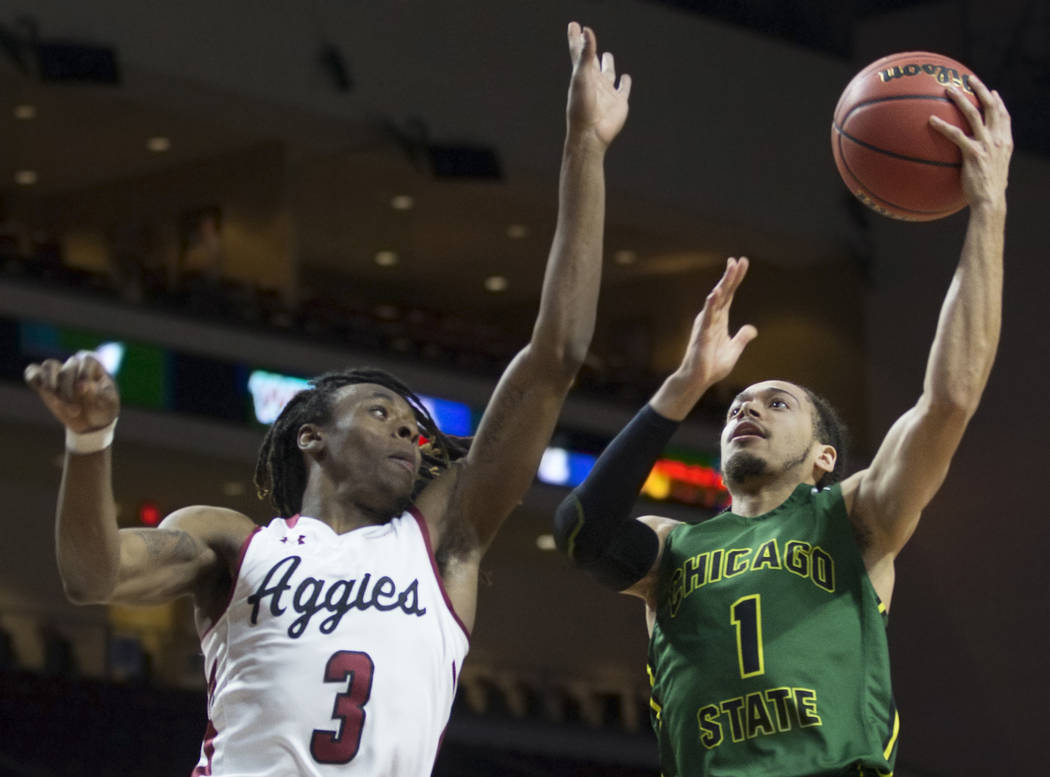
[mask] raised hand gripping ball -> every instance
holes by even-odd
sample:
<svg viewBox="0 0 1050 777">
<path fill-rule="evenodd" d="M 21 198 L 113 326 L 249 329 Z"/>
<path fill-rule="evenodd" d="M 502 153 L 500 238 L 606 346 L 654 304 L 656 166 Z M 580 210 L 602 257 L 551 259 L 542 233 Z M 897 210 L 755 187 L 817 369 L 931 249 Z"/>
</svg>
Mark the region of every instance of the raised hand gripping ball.
<svg viewBox="0 0 1050 777">
<path fill-rule="evenodd" d="M 836 106 L 831 132 L 832 153 L 840 175 L 851 192 L 872 209 L 885 216 L 908 221 L 928 221 L 948 216 L 966 206 L 960 179 L 961 155 L 958 147 L 928 124 L 930 115 L 937 116 L 971 134 L 968 121 L 944 92 L 949 85 L 961 90 L 976 107 L 981 108 L 968 79 L 973 71 L 952 58 L 929 52 L 904 52 L 881 58 L 861 70 L 845 88 Z"/>
</svg>

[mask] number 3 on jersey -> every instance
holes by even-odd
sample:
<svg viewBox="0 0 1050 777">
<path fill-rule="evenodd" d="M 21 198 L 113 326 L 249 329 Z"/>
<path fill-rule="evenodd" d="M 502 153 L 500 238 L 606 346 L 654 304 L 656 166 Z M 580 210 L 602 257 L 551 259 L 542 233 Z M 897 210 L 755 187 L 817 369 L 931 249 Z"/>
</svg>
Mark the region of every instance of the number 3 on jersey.
<svg viewBox="0 0 1050 777">
<path fill-rule="evenodd" d="M 370 697 L 374 668 L 374 664 L 368 653 L 353 651 L 338 651 L 329 658 L 325 668 L 324 682 L 329 683 L 347 682 L 346 690 L 336 694 L 332 717 L 342 722 L 338 731 L 314 729 L 310 743 L 311 754 L 318 763 L 335 764 L 345 764 L 354 758 L 359 748 L 366 716 L 364 708 Z"/>
<path fill-rule="evenodd" d="M 764 674 L 764 654 L 762 642 L 762 631 L 760 595 L 756 594 L 739 598 L 731 607 L 731 623 L 736 626 L 736 643 L 741 679 Z"/>
</svg>

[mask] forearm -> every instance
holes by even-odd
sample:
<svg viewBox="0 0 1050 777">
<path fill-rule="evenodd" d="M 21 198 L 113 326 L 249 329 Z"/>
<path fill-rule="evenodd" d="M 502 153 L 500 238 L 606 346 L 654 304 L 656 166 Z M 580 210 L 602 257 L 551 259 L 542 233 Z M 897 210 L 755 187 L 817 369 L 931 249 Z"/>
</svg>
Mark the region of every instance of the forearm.
<svg viewBox="0 0 1050 777">
<path fill-rule="evenodd" d="M 532 347 L 556 362 L 568 376 L 574 375 L 585 358 L 593 336 L 601 274 L 605 207 L 604 146 L 595 140 L 569 132 L 565 142 L 559 184 L 559 206 L 557 224 L 546 269 L 539 311 L 532 339 Z"/>
<path fill-rule="evenodd" d="M 632 584 L 647 572 L 657 551 L 656 537 L 649 528 L 631 519 L 632 508 L 656 460 L 678 427 L 678 423 L 662 416 L 646 404 L 605 449 L 584 481 L 559 506 L 555 515 L 555 536 L 558 546 L 580 567 L 599 573 L 601 580 L 621 590 Z"/>
<path fill-rule="evenodd" d="M 111 481 L 111 449 L 107 448 L 91 454 L 66 453 L 56 517 L 56 546 L 59 571 L 67 596 L 76 603 L 100 602 L 107 599 L 117 583 L 120 559 L 120 541 Z"/>
<path fill-rule="evenodd" d="M 1000 198 L 972 207 L 960 260 L 941 311 L 925 377 L 924 390 L 929 401 L 935 405 L 962 410 L 971 413 L 975 410 L 992 368 L 1000 334 L 1003 266 L 1004 231 L 1006 211 L 1005 200 Z"/>
</svg>

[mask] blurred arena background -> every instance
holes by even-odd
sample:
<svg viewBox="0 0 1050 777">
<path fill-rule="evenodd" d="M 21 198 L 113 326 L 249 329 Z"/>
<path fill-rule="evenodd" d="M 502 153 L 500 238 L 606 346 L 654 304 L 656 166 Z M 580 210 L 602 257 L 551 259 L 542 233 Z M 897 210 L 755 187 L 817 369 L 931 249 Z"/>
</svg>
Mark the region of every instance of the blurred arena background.
<svg viewBox="0 0 1050 777">
<path fill-rule="evenodd" d="M 1042 483 L 1050 414 L 1046 203 L 1050 200 L 1050 5 L 1039 0 L 933 2 L 856 0 L 539 0 L 484 3 L 461 0 L 303 0 L 287 3 L 0 0 L 0 489 L 0 776 L 37 777 L 117 773 L 156 777 L 189 775 L 204 730 L 204 680 L 188 602 L 147 610 L 69 606 L 55 572 L 52 522 L 62 434 L 20 380 L 26 362 L 100 346 L 117 372 L 126 401 L 114 457 L 122 525 L 149 524 L 180 505 L 211 502 L 268 519 L 249 482 L 266 415 L 305 376 L 347 363 L 386 366 L 440 405 L 443 419 L 470 430 L 505 362 L 528 337 L 552 229 L 568 67 L 563 28 L 571 18 L 589 24 L 635 82 L 630 119 L 608 158 L 607 264 L 594 347 L 533 489 L 489 553 L 476 631 L 436 776 L 657 775 L 644 668 L 646 641 L 641 605 L 598 589 L 550 550 L 549 513 L 591 460 L 677 361 L 689 324 L 728 255 L 750 255 L 754 265 L 733 312 L 761 331 L 729 382 L 693 415 L 650 480 L 638 509 L 696 521 L 721 505 L 716 442 L 724 400 L 753 379 L 776 376 L 811 384 L 840 407 L 858 439 L 851 468 L 862 466 L 891 421 L 916 398 L 939 304 L 956 261 L 966 215 L 924 225 L 890 222 L 856 204 L 839 181 L 827 146 L 832 108 L 854 71 L 880 55 L 908 49 L 936 50 L 968 64 L 1003 95 L 1013 115 L 1016 144 L 1009 194 L 1005 320 L 998 364 L 947 482 L 901 560 L 890 633 L 902 733 L 898 777 L 1036 774 L 1045 759 L 1047 671 L 1038 655 L 1048 637 L 1047 505 Z"/>
</svg>

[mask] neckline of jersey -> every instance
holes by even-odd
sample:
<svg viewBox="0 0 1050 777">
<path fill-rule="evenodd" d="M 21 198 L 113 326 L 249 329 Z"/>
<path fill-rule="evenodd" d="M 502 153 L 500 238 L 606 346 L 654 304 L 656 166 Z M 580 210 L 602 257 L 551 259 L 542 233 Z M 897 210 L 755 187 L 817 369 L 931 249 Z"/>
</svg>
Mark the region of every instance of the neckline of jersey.
<svg viewBox="0 0 1050 777">
<path fill-rule="evenodd" d="M 775 507 L 764 513 L 754 516 L 743 516 L 731 511 L 727 514 L 744 521 L 751 522 L 757 522 L 767 520 L 790 506 L 802 500 L 804 496 L 815 493 L 818 489 L 814 485 L 806 483 L 800 483 L 785 500 Z"/>
<path fill-rule="evenodd" d="M 318 518 L 300 514 L 297 520 L 296 527 L 301 520 L 307 520 L 322 527 L 336 537 L 343 537 L 360 532 L 370 532 L 375 529 L 379 533 L 385 533 L 391 531 L 393 527 L 393 522 L 402 515 L 397 516 L 382 524 L 373 524 L 361 526 L 342 533 L 336 532 L 334 528 L 324 521 Z M 282 519 L 288 527 L 287 519 Z M 295 531 L 292 527 L 288 531 Z"/>
</svg>

